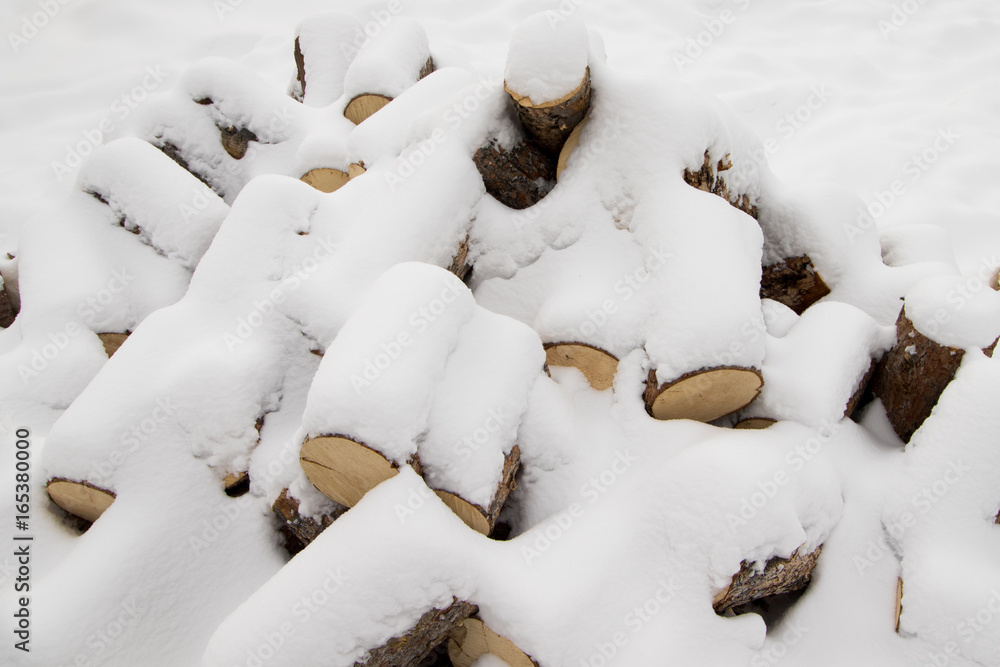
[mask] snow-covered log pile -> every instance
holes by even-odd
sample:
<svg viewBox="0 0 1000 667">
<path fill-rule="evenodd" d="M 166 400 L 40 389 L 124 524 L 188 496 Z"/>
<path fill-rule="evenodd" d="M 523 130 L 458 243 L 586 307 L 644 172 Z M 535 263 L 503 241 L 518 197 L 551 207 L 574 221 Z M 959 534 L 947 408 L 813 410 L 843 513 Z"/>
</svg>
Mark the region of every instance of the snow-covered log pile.
<svg viewBox="0 0 1000 667">
<path fill-rule="evenodd" d="M 531 17 L 513 33 L 501 82 L 433 50 L 421 25 L 399 16 L 359 47 L 357 19 L 330 12 L 302 21 L 288 50 L 296 72 L 287 91 L 276 90 L 243 63 L 201 60 L 88 159 L 72 192 L 25 235 L 16 259 L 2 260 L 0 374 L 22 388 L 1 393 L 55 412 L 41 461 L 55 528 L 73 547 L 46 572 L 33 595 L 39 633 L 62 640 L 38 645 L 39 664 L 70 664 L 126 603 L 139 610 L 128 639 L 101 647 L 100 665 L 427 665 L 543 667 L 609 664 L 754 664 L 791 620 L 830 614 L 849 625 L 856 609 L 836 605 L 845 588 L 887 643 L 911 635 L 942 644 L 937 628 L 979 604 L 971 589 L 955 603 L 933 577 L 957 551 L 981 582 L 1000 587 L 1000 571 L 976 555 L 976 543 L 996 542 L 1000 481 L 995 394 L 1000 368 L 990 357 L 1000 331 L 1000 295 L 912 240 L 856 224 L 857 197 L 830 186 L 788 187 L 769 173 L 759 142 L 727 108 L 676 82 L 630 80 L 608 66 L 600 37 L 574 18 Z M 876 437 L 893 447 L 895 487 L 877 486 L 863 469 L 889 455 Z M 1000 623 L 976 634 L 969 655 L 985 656 L 1000 637 Z M 918 518 L 906 508 L 909 498 L 928 488 L 935 498 Z M 969 470 L 960 463 L 966 450 L 996 465 Z"/>
</svg>

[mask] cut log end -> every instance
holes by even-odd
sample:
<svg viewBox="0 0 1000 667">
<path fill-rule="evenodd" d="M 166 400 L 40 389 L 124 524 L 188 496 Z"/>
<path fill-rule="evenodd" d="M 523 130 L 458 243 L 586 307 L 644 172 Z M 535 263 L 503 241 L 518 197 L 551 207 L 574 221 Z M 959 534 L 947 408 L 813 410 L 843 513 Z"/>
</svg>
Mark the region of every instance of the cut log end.
<svg viewBox="0 0 1000 667">
<path fill-rule="evenodd" d="M 913 434 L 931 413 L 942 393 L 956 373 L 964 355 L 964 350 L 940 345 L 918 331 L 902 311 L 897 320 L 897 342 L 883 357 L 877 367 L 871 384 L 873 395 L 881 400 L 894 431 L 905 442 L 909 442 Z"/>
<path fill-rule="evenodd" d="M 655 371 L 650 371 L 645 398 L 649 414 L 659 420 L 680 419 L 691 419 L 696 421 L 709 422 L 746 407 L 758 396 L 763 385 L 763 378 L 759 370 L 751 368 L 731 367 L 723 367 L 702 370 L 689 373 L 674 381 L 658 386 Z"/>
<path fill-rule="evenodd" d="M 583 129 L 588 121 L 585 117 L 573 130 L 569 135 L 560 150 L 557 162 L 556 171 L 556 180 L 558 181 L 565 170 L 571 155 L 578 146 Z"/>
<path fill-rule="evenodd" d="M 830 289 L 817 272 L 808 255 L 789 258 L 762 268 L 760 297 L 775 300 L 787 306 L 800 315 L 810 306 L 830 293 Z"/>
<path fill-rule="evenodd" d="M 344 112 L 344 116 L 356 125 L 358 125 L 392 101 L 392 98 L 383 95 L 366 93 L 354 97 L 346 106 Z"/>
<path fill-rule="evenodd" d="M 804 589 L 809 583 L 818 558 L 822 550 L 821 546 L 811 553 L 801 554 L 797 551 L 789 559 L 775 558 L 769 560 L 762 571 L 757 571 L 752 564 L 744 561 L 740 570 L 733 578 L 731 584 L 717 595 L 713 602 L 715 612 L 721 615 L 736 607 L 764 598 L 792 592 Z"/>
<path fill-rule="evenodd" d="M 115 494 L 85 482 L 78 482 L 62 478 L 55 478 L 48 483 L 46 489 L 53 502 L 68 513 L 90 522 L 96 521 L 111 505 L 115 499 Z"/>
<path fill-rule="evenodd" d="M 352 508 L 370 490 L 382 482 L 398 474 L 397 466 L 389 461 L 381 454 L 367 446 L 344 436 L 334 435 L 307 439 L 303 445 L 300 454 L 300 463 L 307 477 L 320 492 L 341 505 Z"/>
<path fill-rule="evenodd" d="M 448 641 L 448 653 L 453 667 L 471 667 L 481 658 L 486 655 L 493 655 L 503 660 L 511 667 L 538 667 L 537 663 L 508 639 L 495 633 L 480 620 L 473 617 L 466 620 L 453 630 Z"/>
<path fill-rule="evenodd" d="M 762 430 L 768 428 L 776 423 L 776 420 L 768 418 L 748 418 L 740 421 L 734 425 L 733 429 L 746 430 Z"/>
<path fill-rule="evenodd" d="M 471 528 L 483 535 L 491 536 L 499 518 L 500 513 L 509 495 L 516 487 L 515 478 L 520 466 L 520 446 L 514 445 L 509 453 L 505 455 L 504 466 L 501 475 L 501 479 L 488 507 L 484 509 L 467 501 L 459 496 L 450 492 L 442 490 L 434 491 L 449 508 Z"/>
<path fill-rule="evenodd" d="M 301 177 L 302 181 L 322 192 L 327 193 L 331 193 L 337 190 L 348 182 L 351 178 L 349 173 L 333 168 L 317 168 L 309 171 Z"/>
<path fill-rule="evenodd" d="M 580 343 L 552 343 L 545 346 L 546 356 L 546 363 L 550 366 L 574 367 L 580 370 L 594 389 L 602 391 L 612 387 L 614 378 L 617 371 L 619 360 L 605 351 L 592 346 Z"/>
<path fill-rule="evenodd" d="M 131 332 L 127 332 L 123 333 L 105 333 L 97 334 L 104 348 L 106 354 L 110 359 L 117 351 L 129 336 Z"/>
<path fill-rule="evenodd" d="M 585 71 L 580 84 L 571 92 L 557 100 L 536 104 L 529 97 L 521 95 L 505 84 L 505 90 L 512 99 L 521 123 L 534 141 L 544 149 L 554 154 L 558 153 L 569 136 L 586 115 L 589 109 L 591 97 L 591 82 L 589 66 Z"/>
</svg>

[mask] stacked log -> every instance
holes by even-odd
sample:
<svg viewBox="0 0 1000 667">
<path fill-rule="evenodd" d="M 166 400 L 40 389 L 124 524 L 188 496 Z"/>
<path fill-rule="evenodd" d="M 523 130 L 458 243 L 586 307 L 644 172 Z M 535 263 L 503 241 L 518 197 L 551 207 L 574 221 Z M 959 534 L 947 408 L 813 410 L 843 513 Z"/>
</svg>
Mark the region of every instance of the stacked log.
<svg viewBox="0 0 1000 667">
<path fill-rule="evenodd" d="M 716 161 L 712 159 L 710 152 L 705 149 L 703 162 L 697 170 L 685 168 L 683 175 L 685 182 L 698 189 L 718 195 L 738 209 L 756 219 L 760 216 L 758 209 L 747 194 L 736 195 L 729 192 L 729 187 L 723 174 L 732 168 L 733 164 L 728 154 Z"/>
<path fill-rule="evenodd" d="M 508 639 L 494 632 L 477 617 L 470 617 L 452 630 L 448 640 L 448 655 L 454 667 L 473 667 L 483 656 L 492 655 L 502 660 L 511 667 L 539 667 L 537 663 Z"/>
<path fill-rule="evenodd" d="M 531 141 L 523 139 L 510 148 L 501 147 L 495 139 L 491 139 L 474 154 L 473 159 L 483 179 L 487 192 L 501 203 L 513 209 L 521 210 L 532 206 L 542 199 L 551 190 L 556 178 L 555 163 L 551 156 Z"/>
<path fill-rule="evenodd" d="M 325 107 L 333 103 L 342 96 L 345 75 L 357 52 L 355 44 L 359 36 L 364 34 L 360 22 L 352 16 L 337 12 L 324 12 L 307 17 L 296 27 L 294 45 L 294 59 L 296 66 L 296 76 L 291 87 L 291 94 L 294 99 L 312 107 Z"/>
<path fill-rule="evenodd" d="M 818 273 L 808 255 L 787 258 L 775 263 L 763 266 L 760 295 L 762 299 L 771 299 L 784 304 L 800 315 L 810 306 L 831 292 L 829 288 Z"/>
<path fill-rule="evenodd" d="M 708 422 L 745 408 L 757 398 L 764 384 L 763 377 L 759 369 L 734 366 L 723 366 L 689 372 L 673 380 L 663 383 L 658 382 L 656 371 L 651 369 L 648 376 L 644 398 L 649 414 L 659 420 L 686 419 Z"/>
<path fill-rule="evenodd" d="M 414 21 L 403 17 L 396 17 L 377 37 L 364 45 L 356 55 L 347 70 L 344 81 L 344 93 L 349 100 L 344 109 L 344 116 L 356 125 L 360 124 L 416 82 L 434 71 L 435 67 L 424 29 Z"/>
<path fill-rule="evenodd" d="M 567 342 L 569 343 L 549 343 L 545 345 L 547 366 L 553 366 L 572 367 L 580 370 L 594 389 L 601 391 L 611 388 L 617 371 L 619 359 L 604 350 L 588 344 Z"/>
<path fill-rule="evenodd" d="M 292 555 L 299 552 L 311 543 L 327 528 L 349 508 L 342 505 L 336 505 L 332 511 L 323 514 L 316 518 L 301 515 L 299 511 L 300 503 L 286 490 L 282 491 L 272 505 L 272 510 L 281 521 L 282 531 L 286 539 L 286 546 Z"/>
<path fill-rule="evenodd" d="M 319 491 L 343 506 L 352 507 L 371 489 L 398 474 L 401 468 L 410 465 L 451 509 L 475 530 L 489 535 L 515 482 L 521 454 L 514 440 L 519 418 L 502 419 L 496 415 L 523 412 L 531 382 L 542 372 L 542 349 L 536 334 L 524 325 L 477 307 L 469 290 L 451 274 L 430 265 L 400 264 L 383 275 L 328 349 L 315 378 L 303 420 L 307 434 L 299 458 L 305 474 Z M 385 312 L 425 312 L 440 301 L 439 316 L 410 333 L 407 324 L 386 319 Z M 474 496 L 462 480 L 464 473 L 482 475 L 488 470 L 497 483 L 491 494 L 480 488 Z M 425 378 L 444 368 L 444 377 L 429 396 Z M 453 405 L 464 404 L 465 412 L 457 417 Z"/>
<path fill-rule="evenodd" d="M 117 497 L 113 492 L 88 483 L 57 477 L 50 480 L 46 486 L 47 493 L 52 501 L 61 508 L 70 514 L 91 523 L 97 520 L 111 505 Z"/>
<path fill-rule="evenodd" d="M 822 549 L 822 545 L 810 553 L 800 553 L 799 549 L 788 558 L 771 558 L 760 572 L 752 563 L 744 561 L 739 572 L 733 576 L 732 582 L 724 590 L 717 594 L 713 602 L 713 607 L 718 614 L 722 614 L 741 606 L 765 598 L 797 591 L 807 587 Z"/>
</svg>

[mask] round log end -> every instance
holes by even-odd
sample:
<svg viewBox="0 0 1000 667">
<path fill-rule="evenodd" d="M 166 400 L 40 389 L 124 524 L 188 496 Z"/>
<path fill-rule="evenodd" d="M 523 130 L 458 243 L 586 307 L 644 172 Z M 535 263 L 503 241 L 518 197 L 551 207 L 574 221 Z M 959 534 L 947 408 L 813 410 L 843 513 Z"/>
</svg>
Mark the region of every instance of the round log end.
<svg viewBox="0 0 1000 667">
<path fill-rule="evenodd" d="M 398 474 L 397 468 L 381 454 L 362 444 L 343 436 L 322 436 L 306 440 L 300 451 L 300 463 L 306 475 L 317 489 L 331 499 L 347 507 L 352 507 L 372 488 Z"/>
<path fill-rule="evenodd" d="M 748 418 L 740 421 L 734 425 L 733 429 L 748 430 L 761 430 L 769 427 L 776 423 L 776 420 L 768 418 Z"/>
<path fill-rule="evenodd" d="M 449 657 L 454 667 L 472 667 L 481 657 L 490 654 L 502 659 L 511 667 L 537 667 L 537 664 L 512 642 L 489 629 L 482 621 L 476 618 L 468 618 L 451 632 L 448 643 Z"/>
<path fill-rule="evenodd" d="M 336 191 L 350 180 L 349 174 L 338 169 L 328 168 L 317 168 L 309 171 L 301 177 L 301 180 L 318 190 L 325 193 L 330 193 Z"/>
<path fill-rule="evenodd" d="M 566 168 L 569 158 L 579 144 L 581 134 L 588 120 L 585 117 L 573 130 L 568 136 L 559 153 L 556 170 L 556 181 L 560 179 L 561 175 Z"/>
<path fill-rule="evenodd" d="M 69 513 L 90 522 L 96 521 L 111 505 L 115 499 L 115 495 L 111 492 L 84 482 L 77 482 L 60 478 L 55 478 L 48 483 L 46 489 L 53 502 Z"/>
<path fill-rule="evenodd" d="M 130 335 L 127 331 L 126 333 L 100 333 L 98 336 L 103 346 L 107 356 L 110 358 L 118 350 L 128 337 Z"/>
<path fill-rule="evenodd" d="M 454 494 L 443 490 L 436 490 L 435 492 L 446 505 L 467 525 L 474 530 L 484 535 L 489 535 L 492 529 L 489 521 L 482 510 L 478 507 Z"/>
<path fill-rule="evenodd" d="M 582 372 L 594 389 L 601 391 L 612 387 L 614 378 L 618 365 L 618 359 L 605 351 L 595 347 L 580 343 L 553 343 L 546 345 L 546 363 L 550 366 L 567 366 L 576 368 Z"/>
<path fill-rule="evenodd" d="M 661 387 L 649 403 L 650 414 L 658 420 L 682 419 L 709 422 L 729 414 L 745 407 L 755 400 L 763 385 L 763 378 L 758 370 L 744 368 L 713 368 L 688 374 Z"/>
<path fill-rule="evenodd" d="M 344 116 L 356 125 L 359 124 L 378 111 L 390 102 L 392 98 L 377 94 L 362 94 L 353 98 L 347 105 L 344 111 Z"/>
</svg>

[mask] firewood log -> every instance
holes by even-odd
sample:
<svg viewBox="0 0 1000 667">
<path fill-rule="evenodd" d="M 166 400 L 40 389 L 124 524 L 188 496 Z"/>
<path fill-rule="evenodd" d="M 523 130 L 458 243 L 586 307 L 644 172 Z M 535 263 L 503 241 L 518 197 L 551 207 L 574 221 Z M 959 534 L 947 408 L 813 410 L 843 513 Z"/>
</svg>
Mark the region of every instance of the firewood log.
<svg viewBox="0 0 1000 667">
<path fill-rule="evenodd" d="M 744 562 L 739 572 L 734 576 L 730 585 L 716 596 L 713 602 L 713 607 L 718 614 L 723 614 L 734 608 L 763 598 L 801 590 L 808 585 L 817 560 L 822 550 L 822 545 L 810 553 L 800 554 L 797 550 L 789 559 L 775 558 L 769 560 L 762 571 L 757 571 L 752 563 Z"/>
</svg>

